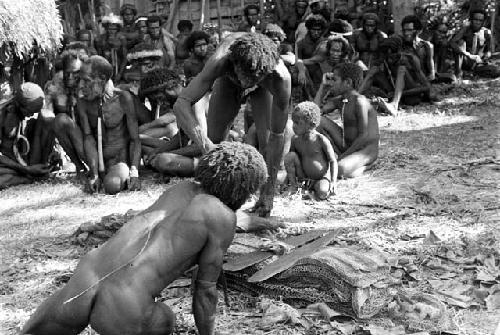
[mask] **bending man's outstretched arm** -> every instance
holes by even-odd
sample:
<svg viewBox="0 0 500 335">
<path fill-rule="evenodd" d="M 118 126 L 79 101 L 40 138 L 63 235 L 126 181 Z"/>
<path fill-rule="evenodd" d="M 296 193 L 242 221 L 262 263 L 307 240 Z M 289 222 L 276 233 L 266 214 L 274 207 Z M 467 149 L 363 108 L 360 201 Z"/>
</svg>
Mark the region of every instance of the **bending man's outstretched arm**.
<svg viewBox="0 0 500 335">
<path fill-rule="evenodd" d="M 214 198 L 206 199 L 200 199 L 199 204 L 205 207 L 201 210 L 206 223 L 207 235 L 207 239 L 198 259 L 198 268 L 193 299 L 193 311 L 196 325 L 200 335 L 214 335 L 215 316 L 218 297 L 218 293 L 216 287 L 216 283 L 221 271 L 223 263 L 223 258 L 226 251 L 233 239 L 236 225 L 236 215 L 219 201 Z M 195 201 L 193 201 L 193 213 L 200 207 L 195 205 Z"/>
</svg>

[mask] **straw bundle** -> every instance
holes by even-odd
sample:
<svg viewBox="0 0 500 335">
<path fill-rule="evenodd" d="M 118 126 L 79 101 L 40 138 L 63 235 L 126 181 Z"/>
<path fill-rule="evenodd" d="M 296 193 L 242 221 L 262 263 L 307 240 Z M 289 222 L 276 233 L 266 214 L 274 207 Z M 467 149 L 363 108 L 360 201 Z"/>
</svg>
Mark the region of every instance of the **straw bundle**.
<svg viewBox="0 0 500 335">
<path fill-rule="evenodd" d="M 35 39 L 39 47 L 44 50 L 50 50 L 58 47 L 63 33 L 60 17 L 54 0 L 39 0 L 35 1 L 29 0 L 0 0 L 0 40 L 2 43 L 9 42 L 13 42 L 14 52 L 21 56 L 22 53 L 28 53 L 31 49 Z"/>
</svg>

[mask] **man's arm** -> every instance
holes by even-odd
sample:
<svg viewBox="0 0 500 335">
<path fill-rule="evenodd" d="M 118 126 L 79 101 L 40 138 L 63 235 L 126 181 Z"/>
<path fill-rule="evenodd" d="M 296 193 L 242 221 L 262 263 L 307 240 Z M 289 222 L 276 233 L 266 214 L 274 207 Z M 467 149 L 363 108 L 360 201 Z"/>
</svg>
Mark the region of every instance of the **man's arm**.
<svg viewBox="0 0 500 335">
<path fill-rule="evenodd" d="M 259 201 L 255 206 L 259 216 L 268 216 L 272 208 L 273 204 L 274 191 L 284 145 L 284 134 L 286 125 L 288 118 L 288 107 L 290 99 L 291 89 L 291 79 L 289 73 L 281 59 L 274 73 L 267 78 L 262 85 L 265 89 L 266 87 L 273 96 L 270 125 L 270 133 L 265 153 L 265 157 L 268 169 L 269 178 L 266 184 L 262 188 Z"/>
<path fill-rule="evenodd" d="M 428 73 L 427 78 L 430 82 L 431 81 L 435 79 L 435 73 L 434 52 L 434 48 L 432 43 L 425 41 L 426 53 L 426 57 L 427 67 L 429 70 L 429 75 Z"/>
<path fill-rule="evenodd" d="M 234 236 L 236 221 L 236 215 L 226 207 L 223 207 L 219 200 L 213 198 L 207 199 L 200 199 L 200 205 L 204 206 L 203 215 L 206 221 L 207 239 L 198 259 L 198 268 L 193 299 L 193 312 L 196 325 L 200 335 L 214 335 L 215 314 L 218 297 L 216 286 L 216 282 L 220 274 L 222 268 L 224 255 Z M 196 200 L 193 200 L 192 206 L 199 211 L 199 205 L 194 206 Z"/>
<path fill-rule="evenodd" d="M 134 105 L 132 97 L 130 93 L 126 91 L 123 91 L 120 96 L 122 109 L 124 110 L 130 139 L 130 151 L 131 155 L 130 168 L 130 175 L 129 190 L 136 190 L 140 189 L 138 169 L 140 163 L 141 153 L 141 142 L 139 136 L 138 123 L 135 111 L 133 107 Z"/>
<path fill-rule="evenodd" d="M 357 126 L 356 124 L 358 134 L 356 138 L 350 146 L 339 156 L 339 160 L 361 149 L 367 144 L 369 131 L 368 126 L 368 113 L 371 106 L 366 98 L 357 97 L 357 99 L 353 102 L 355 105 L 355 111 Z"/>
<path fill-rule="evenodd" d="M 204 133 L 197 121 L 192 106 L 202 98 L 212 87 L 214 82 L 219 75 L 219 62 L 224 61 L 223 59 L 216 58 L 213 56 L 207 63 L 202 70 L 189 84 L 181 93 L 174 104 L 173 108 L 178 124 L 195 143 L 201 147 L 204 152 L 207 152 L 211 147 L 212 143 Z"/>
<path fill-rule="evenodd" d="M 92 133 L 87 114 L 86 109 L 86 105 L 88 104 L 78 100 L 77 107 L 78 115 L 80 123 L 84 137 L 84 152 L 85 156 L 84 158 L 85 162 L 90 169 L 89 174 L 90 178 L 98 178 L 97 150 L 97 146 L 96 141 Z"/>
<path fill-rule="evenodd" d="M 464 27 L 454 35 L 450 41 L 450 46 L 453 51 L 458 54 L 464 55 L 465 57 L 470 58 L 471 54 L 466 50 L 466 46 L 462 48 L 459 44 L 461 40 L 463 43 L 467 43 L 465 41 L 464 35 L 467 28 L 468 27 Z"/>
<path fill-rule="evenodd" d="M 319 138 L 320 138 L 323 151 L 327 158 L 329 164 L 331 181 L 330 186 L 330 193 L 334 193 L 337 187 L 338 168 L 338 164 L 335 152 L 331 143 L 325 135 L 319 134 Z"/>
</svg>

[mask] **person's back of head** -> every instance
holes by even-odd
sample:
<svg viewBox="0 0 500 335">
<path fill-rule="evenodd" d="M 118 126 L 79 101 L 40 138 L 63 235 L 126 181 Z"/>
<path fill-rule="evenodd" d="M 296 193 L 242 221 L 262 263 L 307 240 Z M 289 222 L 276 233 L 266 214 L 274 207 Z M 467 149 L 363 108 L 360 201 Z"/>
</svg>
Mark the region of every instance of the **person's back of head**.
<svg viewBox="0 0 500 335">
<path fill-rule="evenodd" d="M 246 33 L 235 40 L 231 45 L 229 49 L 230 51 L 229 59 L 236 65 L 240 66 L 246 73 L 256 76 L 260 76 L 268 74 L 272 72 L 278 63 L 280 57 L 276 44 L 268 37 L 259 33 Z"/>
<path fill-rule="evenodd" d="M 193 27 L 193 25 L 191 21 L 189 20 L 180 20 L 177 25 L 177 28 L 179 32 L 181 32 L 188 33 L 192 31 Z"/>
<path fill-rule="evenodd" d="M 200 183 L 205 192 L 216 197 L 232 210 L 236 211 L 244 204 L 251 194 L 255 193 L 267 180 L 268 175 L 265 161 L 261 154 L 253 147 L 249 145 L 237 142 L 223 142 L 201 157 L 198 165 L 195 171 L 195 180 Z"/>
<path fill-rule="evenodd" d="M 140 87 L 139 96 L 144 97 L 155 94 L 155 93 L 168 91 L 177 89 L 182 87 L 181 79 L 177 73 L 173 70 L 166 68 L 163 68 L 148 72 L 142 76 L 140 83 Z"/>
</svg>

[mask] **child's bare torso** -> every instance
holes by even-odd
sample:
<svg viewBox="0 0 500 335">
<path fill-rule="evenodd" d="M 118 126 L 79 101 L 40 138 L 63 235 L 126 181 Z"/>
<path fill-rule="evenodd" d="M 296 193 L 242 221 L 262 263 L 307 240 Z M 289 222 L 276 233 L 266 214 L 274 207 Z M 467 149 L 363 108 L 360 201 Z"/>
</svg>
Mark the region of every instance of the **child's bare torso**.
<svg viewBox="0 0 500 335">
<path fill-rule="evenodd" d="M 324 177 L 327 172 L 329 167 L 325 152 L 324 152 L 322 144 L 321 134 L 315 133 L 314 135 L 308 138 L 296 136 L 293 140 L 293 144 L 296 151 L 300 158 L 302 168 L 307 178 L 314 180 L 319 180 Z"/>
</svg>

